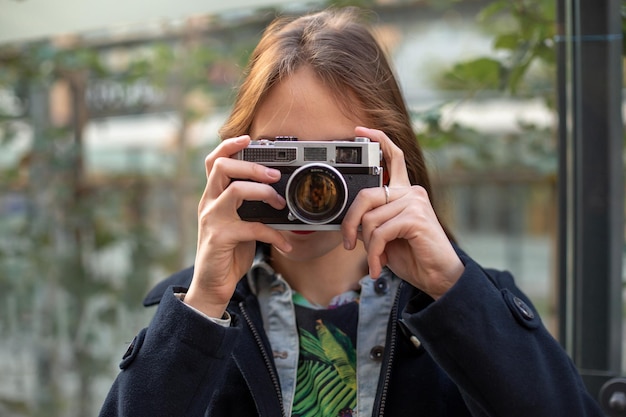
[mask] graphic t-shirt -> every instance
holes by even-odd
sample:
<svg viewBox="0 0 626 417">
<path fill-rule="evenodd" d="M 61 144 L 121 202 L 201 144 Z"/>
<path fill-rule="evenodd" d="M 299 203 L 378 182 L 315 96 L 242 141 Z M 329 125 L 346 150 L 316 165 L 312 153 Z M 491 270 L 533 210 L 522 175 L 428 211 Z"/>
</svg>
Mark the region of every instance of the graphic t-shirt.
<svg viewBox="0 0 626 417">
<path fill-rule="evenodd" d="M 349 292 L 335 298 L 329 308 L 321 308 L 312 305 L 298 295 L 294 296 L 296 319 L 299 331 L 300 347 L 296 387 L 292 415 L 297 417 L 314 416 L 331 416 L 348 417 L 353 416 L 357 401 L 356 364 L 356 334 L 358 318 L 358 293 Z"/>
</svg>

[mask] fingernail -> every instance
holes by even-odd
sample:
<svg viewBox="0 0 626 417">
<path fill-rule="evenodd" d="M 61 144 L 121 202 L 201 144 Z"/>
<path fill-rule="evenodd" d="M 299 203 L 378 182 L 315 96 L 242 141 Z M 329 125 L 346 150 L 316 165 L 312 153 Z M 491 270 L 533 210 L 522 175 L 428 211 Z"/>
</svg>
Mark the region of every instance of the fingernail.
<svg viewBox="0 0 626 417">
<path fill-rule="evenodd" d="M 279 179 L 281 176 L 281 172 L 275 169 L 269 168 L 267 168 L 266 171 L 266 175 L 271 178 L 274 179 Z"/>
<path fill-rule="evenodd" d="M 346 250 L 350 250 L 352 249 L 352 245 L 349 239 L 344 239 L 343 242 L 344 247 Z"/>
<path fill-rule="evenodd" d="M 235 143 L 240 144 L 241 144 L 247 141 L 248 137 L 247 135 L 243 135 L 236 138 L 235 139 Z"/>
</svg>

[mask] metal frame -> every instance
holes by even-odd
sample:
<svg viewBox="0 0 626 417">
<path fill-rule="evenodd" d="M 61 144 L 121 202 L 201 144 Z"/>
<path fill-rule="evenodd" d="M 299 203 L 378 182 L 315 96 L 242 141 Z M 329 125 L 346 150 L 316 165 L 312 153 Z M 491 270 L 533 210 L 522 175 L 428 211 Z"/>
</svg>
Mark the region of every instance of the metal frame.
<svg viewBox="0 0 626 417">
<path fill-rule="evenodd" d="M 622 51 L 621 2 L 614 0 L 558 0 L 558 62 L 559 156 L 559 338 L 579 369 L 590 392 L 597 398 L 601 387 L 606 381 L 621 374 L 622 337 L 622 261 L 624 242 L 624 212 L 622 90 Z"/>
</svg>

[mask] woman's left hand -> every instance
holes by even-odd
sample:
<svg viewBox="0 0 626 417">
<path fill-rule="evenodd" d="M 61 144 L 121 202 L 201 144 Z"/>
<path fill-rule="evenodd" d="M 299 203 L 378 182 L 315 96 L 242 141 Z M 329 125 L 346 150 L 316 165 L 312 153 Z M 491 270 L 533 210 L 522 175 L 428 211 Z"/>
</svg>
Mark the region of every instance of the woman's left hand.
<svg viewBox="0 0 626 417">
<path fill-rule="evenodd" d="M 368 188 L 361 190 L 355 199 L 345 217 L 342 226 L 345 248 L 350 249 L 355 247 L 357 237 L 363 241 L 367 252 L 370 274 L 374 279 L 380 275 L 382 268 L 386 265 L 398 276 L 436 299 L 443 295 L 461 277 L 464 267 L 437 218 L 427 193 L 420 185 L 411 185 L 405 163 L 403 152 L 382 131 L 358 127 L 355 131 L 356 136 L 363 136 L 379 142 L 389 175 L 388 196 L 384 188 Z M 359 224 L 362 230 L 358 232 Z"/>
</svg>

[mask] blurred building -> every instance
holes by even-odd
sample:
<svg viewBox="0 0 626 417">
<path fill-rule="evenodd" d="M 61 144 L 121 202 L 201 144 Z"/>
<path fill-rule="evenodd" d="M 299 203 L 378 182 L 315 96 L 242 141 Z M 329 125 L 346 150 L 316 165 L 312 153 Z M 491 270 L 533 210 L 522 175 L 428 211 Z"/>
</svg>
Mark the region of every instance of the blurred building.
<svg viewBox="0 0 626 417">
<path fill-rule="evenodd" d="M 37 247 L 12 236 L 18 228 L 11 225 L 27 219 L 30 212 L 56 206 L 48 220 L 62 219 L 55 230 L 54 254 L 90 243 L 80 262 L 93 284 L 88 306 L 77 307 L 75 294 L 58 277 L 50 280 L 33 302 L 33 317 L 23 317 L 18 301 L 7 302 L 0 311 L 3 336 L 0 345 L 0 415 L 25 415 L 48 401 L 59 409 L 55 415 L 81 415 L 72 404 L 87 388 L 93 415 L 116 373 L 116 365 L 127 343 L 152 312 L 138 313 L 142 293 L 157 280 L 192 262 L 195 249 L 196 205 L 205 180 L 203 159 L 218 141 L 217 131 L 225 117 L 244 60 L 275 11 L 249 9 L 202 15 L 141 27 L 93 31 L 51 39 L 55 51 L 89 50 L 98 58 L 99 71 L 77 68 L 20 96 L 0 89 L 0 107 L 19 116 L 28 100 L 28 113 L 14 121 L 15 137 L 0 147 L 0 169 L 12 175 L 0 184 L 0 227 L 8 231 L 0 241 L 3 272 L 36 270 L 6 248 L 24 243 L 24 254 Z M 520 98 L 490 90 L 474 96 L 463 90 L 442 90 L 439 81 L 448 68 L 460 61 L 494 54 L 491 32 L 476 22 L 476 14 L 489 2 L 471 1 L 445 3 L 397 0 L 376 2 L 378 34 L 389 49 L 410 108 L 416 113 L 416 130 L 427 137 L 429 120 L 435 119 L 440 129 L 451 137 L 444 145 L 427 147 L 443 212 L 462 246 L 484 265 L 510 270 L 541 311 L 554 331 L 554 264 L 556 221 L 556 192 L 555 115 L 545 99 L 551 91 Z M 109 235 L 93 224 L 90 233 L 74 243 L 64 227 L 63 205 L 55 206 L 54 199 L 69 198 L 65 193 L 90 200 L 81 210 L 96 213 L 90 222 L 102 221 Z M 47 178 L 36 175 L 54 163 L 40 159 L 41 154 L 71 152 L 69 148 L 80 150 L 67 175 L 78 180 L 73 188 L 46 193 Z M 77 340 L 100 365 L 82 374 L 76 372 Z M 56 392 L 36 389 L 48 373 L 62 380 Z M 44 135 L 54 131 L 68 140 L 53 140 L 51 147 L 39 153 Z M 47 198 L 32 204 L 27 187 L 41 182 L 40 195 Z M 291 5 L 286 12 L 299 14 L 304 6 Z M 110 282 L 116 294 L 95 285 Z M 122 307 L 113 295 L 130 296 Z M 82 314 L 82 322 L 72 323 L 76 310 Z M 90 326 L 99 330 L 93 334 L 79 326 Z M 17 288 L 19 276 L 7 280 Z M 136 233 L 147 233 L 138 244 Z M 145 263 L 137 264 L 138 254 L 145 257 Z M 54 326 L 48 334 L 40 328 Z"/>
</svg>

